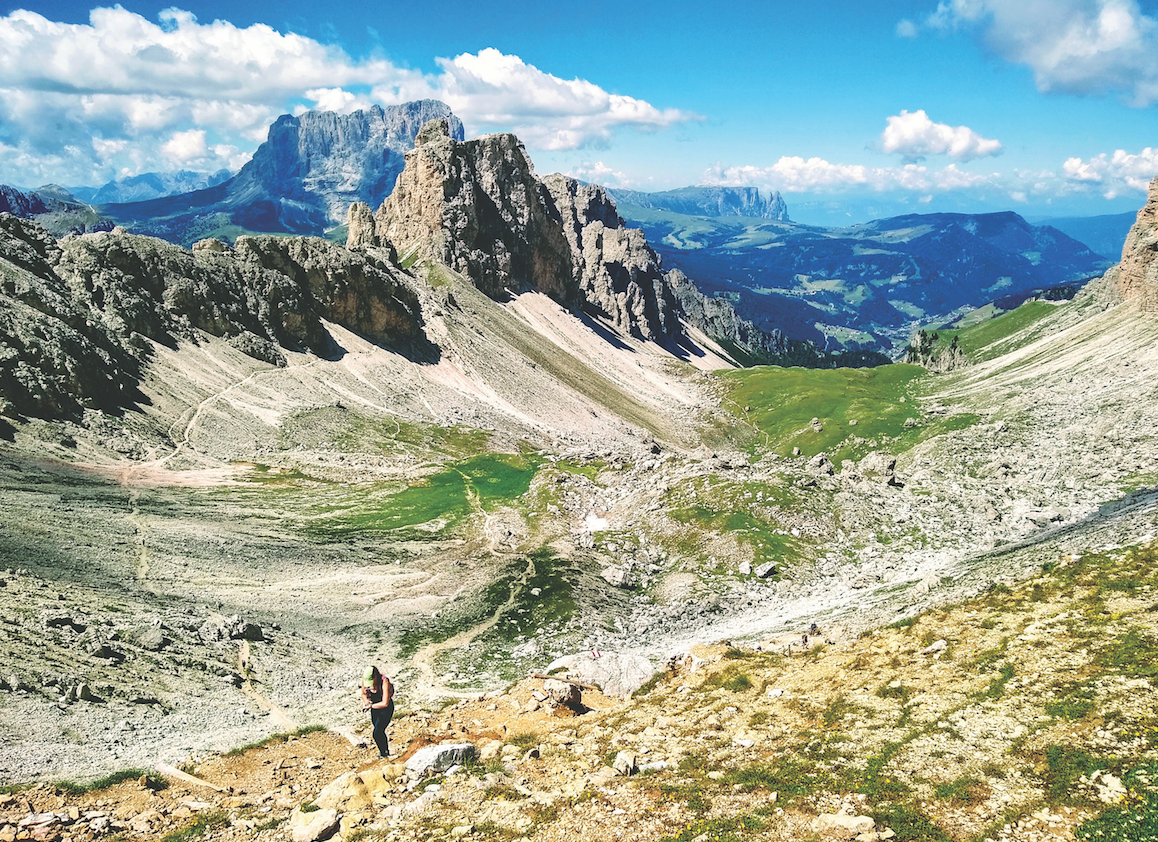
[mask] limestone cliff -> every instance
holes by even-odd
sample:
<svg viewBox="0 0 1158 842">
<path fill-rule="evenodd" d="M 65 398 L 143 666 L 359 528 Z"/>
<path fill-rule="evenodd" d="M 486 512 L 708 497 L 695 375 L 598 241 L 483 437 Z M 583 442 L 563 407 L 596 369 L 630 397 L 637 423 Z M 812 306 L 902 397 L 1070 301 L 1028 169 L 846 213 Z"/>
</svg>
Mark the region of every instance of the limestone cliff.
<svg viewBox="0 0 1158 842">
<path fill-rule="evenodd" d="M 312 110 L 299 116 L 283 115 L 270 127 L 267 139 L 228 186 L 230 201 L 236 205 L 262 201 L 297 207 L 305 214 L 321 212 L 323 226 L 341 221 L 351 201 L 361 201 L 376 205 L 391 191 L 404 163 L 403 153 L 412 148 L 415 135 L 424 124 L 433 118 L 445 118 L 452 136 L 463 138 L 463 126 L 446 105 L 429 99 L 385 108 L 378 106 L 348 114 Z M 310 229 L 290 226 L 286 230 L 306 232 Z M 287 211 L 279 212 L 288 218 L 294 215 Z"/>
<path fill-rule="evenodd" d="M 512 134 L 495 134 L 460 143 L 451 136 L 448 120 L 440 119 L 429 122 L 419 133 L 394 190 L 377 212 L 373 238 L 356 234 L 347 243 L 390 242 L 402 256 L 437 261 L 469 277 L 479 289 L 495 300 L 534 286 L 564 304 L 577 300 L 570 263 L 570 251 L 549 195 L 537 177 L 521 142 Z M 350 219 L 365 212 L 353 208 Z"/>
<path fill-rule="evenodd" d="M 1128 236 L 1122 252 L 1121 263 L 1107 274 L 1107 279 L 1112 279 L 1114 289 L 1123 299 L 1136 299 L 1145 313 L 1158 314 L 1158 177 L 1150 183 L 1147 203 L 1138 213 L 1137 219 Z"/>
<path fill-rule="evenodd" d="M 561 217 L 564 232 L 571 249 L 575 281 L 582 295 L 585 308 L 609 320 L 621 332 L 652 340 L 678 336 L 681 332 L 675 300 L 658 260 L 641 230 L 626 228 L 605 188 L 588 185 L 557 174 L 545 177 L 544 182 Z"/>
</svg>

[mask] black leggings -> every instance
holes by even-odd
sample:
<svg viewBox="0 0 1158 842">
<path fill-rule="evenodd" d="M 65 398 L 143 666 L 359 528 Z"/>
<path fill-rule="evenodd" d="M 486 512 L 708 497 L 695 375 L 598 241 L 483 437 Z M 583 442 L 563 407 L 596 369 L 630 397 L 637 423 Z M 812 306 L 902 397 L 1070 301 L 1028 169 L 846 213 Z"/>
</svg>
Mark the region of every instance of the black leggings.
<svg viewBox="0 0 1158 842">
<path fill-rule="evenodd" d="M 370 712 L 373 725 L 373 738 L 381 757 L 387 757 L 389 753 L 389 747 L 386 729 L 391 721 L 394 711 L 394 705 L 392 700 L 385 708 L 372 708 Z"/>
</svg>

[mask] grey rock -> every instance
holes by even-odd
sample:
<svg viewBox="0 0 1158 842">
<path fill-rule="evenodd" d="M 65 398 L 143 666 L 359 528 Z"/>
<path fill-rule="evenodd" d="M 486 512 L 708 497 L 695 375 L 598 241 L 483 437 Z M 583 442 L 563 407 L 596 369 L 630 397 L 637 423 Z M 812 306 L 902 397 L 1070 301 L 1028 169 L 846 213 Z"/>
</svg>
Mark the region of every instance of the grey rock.
<svg viewBox="0 0 1158 842">
<path fill-rule="evenodd" d="M 603 569 L 600 574 L 603 579 L 615 587 L 625 589 L 631 589 L 637 586 L 637 581 L 634 575 L 630 571 L 623 567 L 611 565 Z"/>
<path fill-rule="evenodd" d="M 635 753 L 627 750 L 622 750 L 617 753 L 612 766 L 616 774 L 623 776 L 631 776 L 637 772 L 637 759 Z"/>
<path fill-rule="evenodd" d="M 453 137 L 448 119 L 435 119 L 421 129 L 393 191 L 375 215 L 375 232 L 379 242 L 391 242 L 401 256 L 435 260 L 462 274 L 489 297 L 502 301 L 510 293 L 535 288 L 564 303 L 576 302 L 577 292 L 572 276 L 571 255 L 559 219 L 544 185 L 538 180 L 521 142 L 512 134 L 493 134 L 462 143 Z"/>
<path fill-rule="evenodd" d="M 169 643 L 169 641 L 160 629 L 151 627 L 141 631 L 136 637 L 136 642 L 138 646 L 150 651 L 157 651 L 161 649 Z"/>
<path fill-rule="evenodd" d="M 768 219 L 790 222 L 786 203 L 778 191 L 766 191 L 753 187 L 697 186 L 659 192 L 644 192 L 619 189 L 614 189 L 612 193 L 617 203 L 629 204 L 646 209 L 660 209 L 693 216 L 723 217 L 734 216 Z"/>
<path fill-rule="evenodd" d="M 833 464 L 824 453 L 820 453 L 808 460 L 805 465 L 806 469 L 815 474 L 832 476 L 834 473 L 834 468 Z"/>
<path fill-rule="evenodd" d="M 462 764 L 474 758 L 477 754 L 477 748 L 471 743 L 442 744 L 426 746 L 418 750 L 406 763 L 407 773 L 413 778 L 420 778 L 432 772 L 442 772 L 453 766 Z"/>
<path fill-rule="evenodd" d="M 596 659 L 588 652 L 578 653 L 561 657 L 551 662 L 546 669 L 549 674 L 564 669 L 569 678 L 598 686 L 606 694 L 623 698 L 630 695 L 654 675 L 656 668 L 651 661 L 640 655 L 602 651 Z"/>
<path fill-rule="evenodd" d="M 626 228 L 605 189 L 556 174 L 544 178 L 544 183 L 561 218 L 562 229 L 569 244 L 574 266 L 574 279 L 582 294 L 584 309 L 608 319 L 620 332 L 651 340 L 681 335 L 674 296 L 655 255 L 641 230 Z"/>
<path fill-rule="evenodd" d="M 581 703 L 581 689 L 576 685 L 570 682 L 557 679 L 546 679 L 543 685 L 543 689 L 556 704 L 577 709 Z"/>
<path fill-rule="evenodd" d="M 329 111 L 310 111 L 297 116 L 283 115 L 270 127 L 267 139 L 227 187 L 230 205 L 253 209 L 250 216 L 260 213 L 279 227 L 261 227 L 256 230 L 283 230 L 299 233 L 319 233 L 326 226 L 344 221 L 350 203 L 357 201 L 376 207 L 389 195 L 404 165 L 404 153 L 413 147 L 415 138 L 422 126 L 436 117 L 446 120 L 451 136 L 462 140 L 463 126 L 446 105 L 431 99 L 383 108 L 378 106 L 344 115 Z"/>
<path fill-rule="evenodd" d="M 778 572 L 777 564 L 771 562 L 767 562 L 756 567 L 754 572 L 756 576 L 763 579 L 771 576 Z"/>
</svg>

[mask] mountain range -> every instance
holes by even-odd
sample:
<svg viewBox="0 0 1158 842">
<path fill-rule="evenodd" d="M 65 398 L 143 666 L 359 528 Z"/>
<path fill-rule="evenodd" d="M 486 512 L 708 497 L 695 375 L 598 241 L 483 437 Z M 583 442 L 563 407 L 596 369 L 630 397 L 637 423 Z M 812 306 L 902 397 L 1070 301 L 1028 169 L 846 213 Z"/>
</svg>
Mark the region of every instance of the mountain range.
<svg viewBox="0 0 1158 842">
<path fill-rule="evenodd" d="M 1037 290 L 1069 284 L 1078 285 L 1103 271 L 1110 263 L 1081 243 L 1048 226 L 1032 226 L 1015 213 L 906 215 L 845 228 L 820 228 L 787 222 L 687 215 L 626 205 L 624 215 L 644 230 L 667 266 L 676 267 L 695 278 L 706 294 L 728 298 L 741 316 L 764 328 L 773 324 L 792 338 L 806 339 L 824 347 L 869 347 L 887 351 L 905 345 L 918 327 L 949 321 L 964 308 L 976 307 L 1002 296 L 1022 300 Z"/>
</svg>

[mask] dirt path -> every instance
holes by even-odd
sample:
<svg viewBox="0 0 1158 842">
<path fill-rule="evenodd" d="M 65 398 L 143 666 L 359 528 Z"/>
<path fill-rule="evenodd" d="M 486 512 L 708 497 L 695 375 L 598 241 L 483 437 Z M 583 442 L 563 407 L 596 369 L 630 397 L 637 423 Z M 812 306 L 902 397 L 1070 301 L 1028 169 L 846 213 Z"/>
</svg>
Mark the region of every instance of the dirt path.
<svg viewBox="0 0 1158 842">
<path fill-rule="evenodd" d="M 254 685 L 251 673 L 252 655 L 249 641 L 242 641 L 239 649 L 237 666 L 239 673 L 243 679 L 241 690 L 247 697 L 254 701 L 261 710 L 266 711 L 282 731 L 293 732 L 301 728 L 300 724 L 295 721 L 282 709 L 258 691 Z"/>
</svg>

